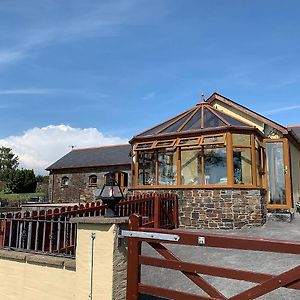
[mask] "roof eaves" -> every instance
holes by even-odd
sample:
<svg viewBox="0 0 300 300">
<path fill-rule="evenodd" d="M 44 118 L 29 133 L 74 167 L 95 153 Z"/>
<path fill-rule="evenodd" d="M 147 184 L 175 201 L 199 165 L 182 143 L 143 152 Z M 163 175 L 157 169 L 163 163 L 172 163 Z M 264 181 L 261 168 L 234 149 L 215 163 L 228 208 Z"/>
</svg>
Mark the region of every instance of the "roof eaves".
<svg viewBox="0 0 300 300">
<path fill-rule="evenodd" d="M 298 135 L 296 134 L 292 128 L 288 128 L 288 137 L 290 136 L 292 139 L 292 143 L 293 141 L 296 147 L 297 145 L 297 147 L 300 151 L 300 139 Z M 295 125 L 294 127 L 296 127 Z"/>
<path fill-rule="evenodd" d="M 54 170 L 74 169 L 94 168 L 101 167 L 105 167 L 122 166 L 126 166 L 131 165 L 131 162 L 127 162 L 129 163 L 120 163 L 112 164 L 100 165 L 96 165 L 78 166 L 72 166 L 60 167 L 50 168 L 51 166 L 45 169 L 45 170 L 49 171 Z"/>
<path fill-rule="evenodd" d="M 97 149 L 109 148 L 120 147 L 130 146 L 129 142 L 128 144 L 124 144 L 108 145 L 103 146 L 87 147 L 77 148 L 73 148 L 72 151 L 90 150 Z"/>
</svg>

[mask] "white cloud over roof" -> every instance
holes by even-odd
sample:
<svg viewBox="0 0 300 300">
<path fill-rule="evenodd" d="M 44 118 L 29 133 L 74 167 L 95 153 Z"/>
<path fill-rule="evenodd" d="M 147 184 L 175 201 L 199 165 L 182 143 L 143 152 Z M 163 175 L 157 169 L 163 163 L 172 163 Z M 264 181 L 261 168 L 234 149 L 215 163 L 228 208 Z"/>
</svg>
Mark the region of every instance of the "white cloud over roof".
<svg viewBox="0 0 300 300">
<path fill-rule="evenodd" d="M 115 136 L 108 136 L 94 128 L 74 128 L 68 125 L 60 124 L 62 125 L 51 125 L 40 128 L 36 127 L 25 131 L 22 135 L 16 136 L 10 136 L 6 138 L 0 139 L 0 146 L 10 147 L 14 153 L 19 155 L 20 167 L 31 169 L 34 169 L 36 174 L 46 174 L 45 168 L 53 163 L 71 150 L 72 146 L 79 147 L 86 147 L 108 145 L 128 143 L 128 139 Z"/>
</svg>

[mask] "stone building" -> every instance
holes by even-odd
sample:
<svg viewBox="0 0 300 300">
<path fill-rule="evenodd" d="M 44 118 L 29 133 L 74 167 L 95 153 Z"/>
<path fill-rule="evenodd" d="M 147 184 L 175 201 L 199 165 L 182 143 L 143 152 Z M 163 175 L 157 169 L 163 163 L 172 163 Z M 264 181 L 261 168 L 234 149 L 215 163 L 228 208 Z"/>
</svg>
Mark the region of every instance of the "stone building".
<svg viewBox="0 0 300 300">
<path fill-rule="evenodd" d="M 124 189 L 131 185 L 131 178 L 130 174 L 131 166 L 131 159 L 130 155 L 131 147 L 128 143 L 128 145 L 122 145 L 86 148 L 76 148 L 71 151 L 46 169 L 49 171 L 49 198 L 50 202 L 83 202 L 95 200 L 95 196 L 98 196 L 104 183 L 104 175 L 109 172 L 117 172 L 116 179 Z"/>
</svg>

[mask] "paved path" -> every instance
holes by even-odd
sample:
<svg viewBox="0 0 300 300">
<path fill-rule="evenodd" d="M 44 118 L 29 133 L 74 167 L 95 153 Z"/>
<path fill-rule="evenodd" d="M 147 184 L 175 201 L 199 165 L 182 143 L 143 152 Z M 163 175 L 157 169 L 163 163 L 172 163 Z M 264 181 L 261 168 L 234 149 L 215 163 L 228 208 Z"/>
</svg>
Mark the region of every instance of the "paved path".
<svg viewBox="0 0 300 300">
<path fill-rule="evenodd" d="M 167 247 L 180 258 L 186 261 L 206 264 L 211 265 L 228 267 L 273 274 L 278 274 L 288 269 L 299 265 L 300 261 L 300 257 L 296 255 L 270 253 L 254 251 L 235 250 L 185 246 L 168 245 Z M 246 229 L 225 231 L 210 230 L 207 232 L 224 234 L 285 240 L 300 241 L 300 216 L 298 213 L 292 223 L 270 221 L 262 227 Z M 206 295 L 196 286 L 178 271 L 168 270 L 145 266 L 142 270 L 142 282 L 157 286 L 194 293 L 201 295 Z M 207 280 L 219 290 L 227 297 L 231 296 L 254 285 L 251 283 L 208 276 L 204 276 Z M 300 291 L 286 289 L 282 288 L 275 291 L 270 294 L 259 298 L 266 300 L 275 299 L 296 300 L 300 300 Z M 143 247 L 143 253 L 150 256 L 159 256 L 147 245 Z M 158 299 L 157 298 L 141 298 L 144 300 Z"/>
</svg>

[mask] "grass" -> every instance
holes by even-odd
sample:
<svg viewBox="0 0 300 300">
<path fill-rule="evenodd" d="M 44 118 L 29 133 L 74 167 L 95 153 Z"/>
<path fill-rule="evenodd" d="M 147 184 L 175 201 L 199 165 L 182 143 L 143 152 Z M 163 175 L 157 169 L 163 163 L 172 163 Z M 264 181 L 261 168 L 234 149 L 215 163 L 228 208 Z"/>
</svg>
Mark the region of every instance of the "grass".
<svg viewBox="0 0 300 300">
<path fill-rule="evenodd" d="M 19 202 L 19 201 L 23 203 L 24 202 L 29 201 L 31 197 L 45 196 L 46 194 L 41 192 L 35 193 L 27 193 L 13 194 L 15 193 L 9 194 L 5 194 L 2 190 L 0 193 L 0 201 L 5 201 L 5 200 L 9 202 Z"/>
</svg>

